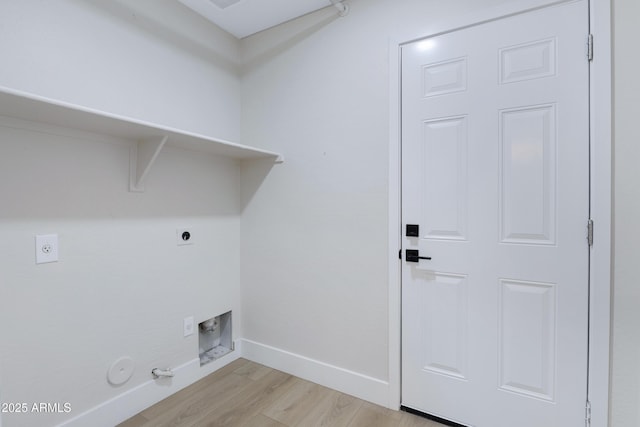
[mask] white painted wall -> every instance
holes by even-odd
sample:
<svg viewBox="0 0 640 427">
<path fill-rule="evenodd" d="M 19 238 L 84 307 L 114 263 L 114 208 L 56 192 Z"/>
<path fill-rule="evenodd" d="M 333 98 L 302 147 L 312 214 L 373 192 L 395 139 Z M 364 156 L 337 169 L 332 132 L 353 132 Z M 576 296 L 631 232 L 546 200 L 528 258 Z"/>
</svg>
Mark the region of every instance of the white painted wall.
<svg viewBox="0 0 640 427">
<path fill-rule="evenodd" d="M 240 215 L 239 166 L 231 160 L 165 147 L 147 178 L 145 193 L 128 193 L 129 142 L 0 119 L 0 380 L 3 402 L 71 402 L 71 414 L 2 414 L 4 427 L 55 425 L 150 381 L 152 367 L 176 367 L 198 358 L 197 334 L 183 339 L 182 323 L 185 316 L 194 316 L 197 322 L 232 309 L 234 313 L 234 336 L 241 335 L 239 252 Z M 0 85 L 113 113 L 224 138 L 238 139 L 240 132 L 240 80 L 237 72 L 238 42 L 173 1 L 55 1 L 20 0 L 0 2 Z M 57 232 L 60 244 L 60 262 L 35 266 L 34 235 Z M 106 383 L 107 367 L 121 356 L 133 357 L 137 371 L 129 382 L 117 388 Z M 120 417 L 130 417 L 136 405 L 114 405 L 107 416 L 92 425 L 111 425 Z M 193 246 L 176 246 L 176 227 L 193 227 L 196 241 Z M 155 396 L 176 389 L 155 384 Z"/>
<path fill-rule="evenodd" d="M 238 41 L 174 0 L 102 0 L 92 1 L 62 0 L 58 1 L 23 0 L 0 2 L 0 49 L 3 65 L 0 69 L 0 85 L 125 116 L 231 140 L 239 139 L 240 113 L 239 80 L 237 76 L 238 58 Z"/>
<path fill-rule="evenodd" d="M 176 367 L 198 357 L 197 334 L 183 339 L 182 318 L 192 315 L 199 322 L 230 310 L 239 313 L 239 210 L 236 184 L 237 166 L 231 162 L 176 149 L 163 151 L 149 177 L 145 194 L 128 193 L 128 146 L 0 126 L 0 194 L 4 195 L 0 211 L 0 269 L 2 277 L 0 289 L 0 351 L 3 360 L 1 376 L 4 402 L 71 402 L 73 413 L 56 416 L 36 414 L 2 414 L 7 426 L 42 426 L 73 416 L 150 380 L 153 367 Z M 58 233 L 61 259 L 58 263 L 35 265 L 34 235 Z M 109 365 L 122 356 L 131 356 L 136 364 L 135 374 L 127 384 L 116 388 L 105 381 Z M 193 246 L 176 246 L 176 228 L 191 226 L 196 240 Z"/>
<path fill-rule="evenodd" d="M 640 130 L 637 123 L 638 109 L 640 102 L 640 60 L 637 54 L 637 44 L 640 34 L 637 23 L 640 16 L 640 3 L 636 0 L 614 0 L 614 76 L 615 80 L 614 101 L 615 161 L 615 183 L 614 286 L 611 415 L 611 427 L 635 427 L 640 425 L 640 335 L 637 328 L 640 323 L 640 289 L 637 271 L 640 235 L 638 220 L 640 216 L 640 192 L 638 166 L 640 155 Z"/>
<path fill-rule="evenodd" d="M 446 28 L 446 22 L 462 22 L 461 17 L 511 2 L 496 0 L 471 1 L 421 0 L 351 0 L 351 13 L 346 18 L 337 18 L 334 10 L 321 11 L 242 40 L 244 71 L 242 83 L 242 139 L 247 144 L 268 147 L 285 153 L 287 161 L 271 173 L 243 212 L 242 234 L 243 332 L 246 339 L 383 381 L 389 381 L 388 185 L 389 125 L 391 113 L 389 48 L 391 39 L 398 42 Z M 519 2 L 525 6 L 543 2 Z"/>
<path fill-rule="evenodd" d="M 350 0 L 352 14 L 340 20 L 330 8 L 242 40 L 243 80 L 238 78 L 238 42 L 168 0 L 22 1 L 0 3 L 0 50 L 3 54 L 0 85 L 170 126 L 191 130 L 283 152 L 288 162 L 273 169 L 255 192 L 268 168 L 245 169 L 242 200 L 236 196 L 237 165 L 216 158 L 170 149 L 163 151 L 142 195 L 126 192 L 128 176 L 128 145 L 118 141 L 102 141 L 90 136 L 55 136 L 57 130 L 26 131 L 4 121 L 0 127 L 0 331 L 0 387 L 3 400 L 74 401 L 74 415 L 143 382 L 151 366 L 180 364 L 192 358 L 197 342 L 180 337 L 182 317 L 192 314 L 201 320 L 222 308 L 216 289 L 221 282 L 238 308 L 239 258 L 228 254 L 242 252 L 242 330 L 235 328 L 236 336 L 382 381 L 388 381 L 388 342 L 387 217 L 389 118 L 389 41 L 442 28 L 442 22 L 510 0 Z M 640 373 L 634 274 L 637 207 L 634 110 L 638 102 L 635 17 L 639 12 L 636 0 L 615 0 L 616 48 L 616 285 L 613 362 L 612 427 L 636 426 L 639 422 Z M 51 232 L 60 234 L 61 260 L 58 264 L 33 265 L 33 234 Z M 137 359 L 137 373 L 127 386 L 112 389 L 105 381 L 107 365 L 125 353 Z M 177 248 L 173 240 L 176 226 L 194 225 L 216 244 Z M 46 424 L 65 417 L 2 418 L 5 426 Z"/>
</svg>

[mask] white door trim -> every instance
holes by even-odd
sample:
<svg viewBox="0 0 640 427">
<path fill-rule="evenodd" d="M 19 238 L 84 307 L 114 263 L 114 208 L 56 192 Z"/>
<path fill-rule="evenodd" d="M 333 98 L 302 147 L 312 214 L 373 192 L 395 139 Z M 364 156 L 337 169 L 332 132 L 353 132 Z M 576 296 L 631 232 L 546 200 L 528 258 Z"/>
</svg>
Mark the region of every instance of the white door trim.
<svg viewBox="0 0 640 427">
<path fill-rule="evenodd" d="M 591 136 L 591 217 L 594 221 L 594 245 L 591 251 L 590 291 L 590 347 L 589 394 L 592 410 L 591 426 L 609 426 L 610 381 L 609 383 L 611 310 L 612 222 L 612 88 L 611 0 L 590 0 L 590 24 L 591 32 L 594 36 L 594 59 L 591 65 L 590 88 L 591 99 L 590 106 Z"/>
<path fill-rule="evenodd" d="M 611 98 L 612 94 L 611 57 L 611 0 L 590 1 L 590 20 L 591 32 L 594 36 L 594 48 L 595 56 L 591 66 L 591 94 L 590 109 L 591 131 L 591 217 L 594 221 L 594 245 L 591 251 L 590 294 L 590 340 L 589 397 L 591 404 L 591 426 L 605 427 L 609 424 L 609 375 L 611 300 L 612 176 L 612 119 Z M 390 80 L 389 93 L 390 97 L 389 190 L 389 354 L 389 408 L 398 409 L 401 401 L 401 276 L 398 252 L 401 247 L 400 212 L 401 200 L 400 121 L 400 46 L 404 43 L 538 8 L 571 0 L 521 0 L 460 18 L 455 21 L 443 22 L 423 33 L 417 34 L 404 33 L 391 36 L 389 48 Z"/>
</svg>

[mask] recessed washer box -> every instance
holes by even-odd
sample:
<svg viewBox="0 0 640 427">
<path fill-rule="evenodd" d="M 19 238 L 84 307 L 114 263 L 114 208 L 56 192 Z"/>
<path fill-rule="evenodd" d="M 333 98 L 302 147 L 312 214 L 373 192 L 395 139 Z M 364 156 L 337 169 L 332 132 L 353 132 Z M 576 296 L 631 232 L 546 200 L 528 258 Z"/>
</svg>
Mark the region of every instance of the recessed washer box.
<svg viewBox="0 0 640 427">
<path fill-rule="evenodd" d="M 231 329 L 232 312 L 230 311 L 206 320 L 198 324 L 199 338 L 199 347 L 200 367 L 227 354 L 234 350 Z"/>
</svg>

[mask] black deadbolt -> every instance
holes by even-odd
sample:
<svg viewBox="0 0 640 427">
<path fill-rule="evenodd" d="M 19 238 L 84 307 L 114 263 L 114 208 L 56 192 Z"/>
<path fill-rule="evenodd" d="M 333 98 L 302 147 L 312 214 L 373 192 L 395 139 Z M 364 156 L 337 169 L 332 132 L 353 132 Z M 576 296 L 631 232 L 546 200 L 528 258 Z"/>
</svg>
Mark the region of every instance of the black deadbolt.
<svg viewBox="0 0 640 427">
<path fill-rule="evenodd" d="M 183 241 L 187 241 L 189 240 L 191 236 L 189 232 L 188 231 L 184 231 L 181 236 Z"/>
<path fill-rule="evenodd" d="M 417 224 L 407 224 L 406 227 L 406 236 L 409 237 L 419 237 L 419 225 Z"/>
</svg>

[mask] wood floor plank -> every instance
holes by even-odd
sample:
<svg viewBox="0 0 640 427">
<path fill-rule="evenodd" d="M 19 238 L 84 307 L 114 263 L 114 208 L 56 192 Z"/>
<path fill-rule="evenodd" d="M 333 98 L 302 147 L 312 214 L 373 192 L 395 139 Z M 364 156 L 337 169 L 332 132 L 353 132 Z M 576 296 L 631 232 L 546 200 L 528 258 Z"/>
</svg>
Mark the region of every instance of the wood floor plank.
<svg viewBox="0 0 640 427">
<path fill-rule="evenodd" d="M 149 421 L 149 420 L 140 414 L 139 414 L 135 416 L 118 425 L 118 427 L 144 427 Z"/>
<path fill-rule="evenodd" d="M 263 412 L 263 414 L 288 426 L 296 425 L 313 407 L 322 397 L 323 390 L 321 386 L 298 378 L 295 378 L 292 386 L 268 407 Z"/>
<path fill-rule="evenodd" d="M 272 369 L 262 365 L 253 362 L 247 361 L 247 363 L 233 371 L 239 375 L 244 375 L 248 377 L 253 380 L 258 380 L 262 378 L 272 371 Z"/>
<path fill-rule="evenodd" d="M 436 422 L 420 416 L 405 412 L 403 411 L 401 421 L 398 427 L 445 427 L 441 424 Z"/>
<path fill-rule="evenodd" d="M 192 396 L 197 396 L 203 392 L 207 394 L 209 393 L 208 389 L 221 387 L 217 385 L 219 380 L 225 378 L 229 373 L 242 368 L 250 362 L 245 359 L 238 359 L 204 378 L 170 396 L 153 406 L 142 412 L 144 416 L 150 419 L 154 419 L 158 416 L 166 413 L 176 406 L 187 404 L 193 399 Z"/>
<path fill-rule="evenodd" d="M 361 406 L 363 402 L 359 399 L 333 390 L 328 389 L 323 399 L 317 402 L 314 406 L 296 425 L 296 427 L 347 427 L 350 423 Z"/>
<path fill-rule="evenodd" d="M 117 427 L 217 427 L 221 426 L 232 427 L 443 427 L 442 425 L 409 413 L 390 410 L 250 361 L 239 359 L 162 401 L 121 424 Z"/>
<path fill-rule="evenodd" d="M 262 414 L 259 414 L 247 421 L 244 425 L 243 423 L 241 427 L 289 427 Z"/>
<path fill-rule="evenodd" d="M 243 393 L 246 388 L 255 382 L 251 379 L 231 373 L 214 380 L 210 378 L 205 387 L 199 388 L 195 391 L 189 390 L 182 394 L 182 401 L 177 403 L 175 401 L 167 402 L 163 401 L 141 413 L 150 420 L 150 425 L 157 426 L 186 426 L 196 422 L 209 411 L 235 399 L 236 395 Z"/>
<path fill-rule="evenodd" d="M 253 417 L 260 413 L 281 395 L 291 386 L 294 379 L 291 375 L 278 371 L 273 370 L 272 372 L 260 379 L 253 382 L 245 387 L 240 394 L 241 398 L 228 400 L 219 405 L 215 405 L 205 412 L 202 415 L 193 426 L 240 426 L 247 422 Z"/>
<path fill-rule="evenodd" d="M 401 421 L 402 415 L 398 412 L 365 402 L 362 405 L 357 412 L 348 427 L 386 427 L 397 426 Z"/>
<path fill-rule="evenodd" d="M 236 396 L 250 381 L 246 378 L 238 377 L 238 379 L 226 378 L 220 380 L 220 388 L 211 393 L 202 392 L 192 398 L 191 397 L 183 403 L 165 412 L 160 408 L 161 414 L 154 418 L 150 418 L 149 427 L 187 426 L 198 425 L 203 416 L 207 414 L 214 409 L 225 404 Z"/>
</svg>

